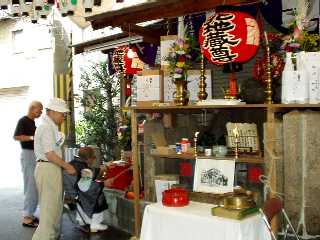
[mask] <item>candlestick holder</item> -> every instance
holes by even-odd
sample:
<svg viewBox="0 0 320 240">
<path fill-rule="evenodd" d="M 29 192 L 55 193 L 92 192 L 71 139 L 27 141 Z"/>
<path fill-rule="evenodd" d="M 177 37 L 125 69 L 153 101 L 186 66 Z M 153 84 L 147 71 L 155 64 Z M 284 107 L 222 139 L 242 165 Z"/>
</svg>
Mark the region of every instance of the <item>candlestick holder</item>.
<svg viewBox="0 0 320 240">
<path fill-rule="evenodd" d="M 238 159 L 239 157 L 239 140 L 237 136 L 235 139 L 235 146 L 236 144 L 235 149 L 235 159 Z"/>
<path fill-rule="evenodd" d="M 266 68 L 266 87 L 265 92 L 266 96 L 265 103 L 267 104 L 271 104 L 273 103 L 272 98 L 273 93 L 272 88 L 272 83 L 271 70 L 270 53 L 270 48 L 269 44 L 267 40 L 267 34 L 266 37 L 266 53 L 267 57 Z"/>
<path fill-rule="evenodd" d="M 206 84 L 205 67 L 205 62 L 203 54 L 201 54 L 201 61 L 200 76 L 199 87 L 198 98 L 200 101 L 205 100 L 206 100 L 208 95 L 206 91 Z"/>
</svg>

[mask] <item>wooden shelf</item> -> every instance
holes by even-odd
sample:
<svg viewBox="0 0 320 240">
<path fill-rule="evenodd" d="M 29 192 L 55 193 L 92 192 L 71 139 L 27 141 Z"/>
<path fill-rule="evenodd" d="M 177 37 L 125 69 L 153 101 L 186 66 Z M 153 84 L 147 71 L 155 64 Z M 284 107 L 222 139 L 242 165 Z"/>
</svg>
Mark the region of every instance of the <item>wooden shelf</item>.
<svg viewBox="0 0 320 240">
<path fill-rule="evenodd" d="M 154 157 L 173 159 L 178 159 L 195 160 L 195 158 L 193 154 L 162 154 L 154 153 L 150 155 Z M 245 156 L 237 159 L 236 158 L 236 162 L 243 163 L 262 164 L 264 164 L 264 159 L 263 157 L 249 156 Z M 227 156 L 222 158 L 216 157 L 198 156 L 198 158 L 212 159 L 217 160 L 232 160 L 235 158 L 231 156 Z"/>
<path fill-rule="evenodd" d="M 177 111 L 181 112 L 188 111 L 188 112 L 193 111 L 199 111 L 205 109 L 205 110 L 226 109 L 260 109 L 278 111 L 292 109 L 304 109 L 308 108 L 315 109 L 320 109 L 320 104 L 257 104 L 223 105 L 203 105 L 189 104 L 191 105 L 183 106 L 168 105 L 160 106 L 136 106 L 129 108 L 139 112 L 170 112 Z"/>
</svg>

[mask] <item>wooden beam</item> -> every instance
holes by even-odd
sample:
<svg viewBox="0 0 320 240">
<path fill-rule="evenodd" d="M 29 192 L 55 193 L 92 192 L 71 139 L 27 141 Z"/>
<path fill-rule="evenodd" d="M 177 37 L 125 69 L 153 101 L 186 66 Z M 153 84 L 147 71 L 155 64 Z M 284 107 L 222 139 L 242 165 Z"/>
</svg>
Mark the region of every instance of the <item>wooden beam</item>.
<svg viewBox="0 0 320 240">
<path fill-rule="evenodd" d="M 146 29 L 148 28 L 138 26 L 134 24 L 130 25 L 130 27 L 129 28 L 129 24 L 123 24 L 122 26 L 121 24 L 121 29 L 125 32 L 129 34 L 131 34 L 133 33 L 140 36 L 143 36 L 144 42 L 152 43 L 158 45 L 160 45 L 160 36 L 167 34 L 161 29 Z"/>
<path fill-rule="evenodd" d="M 182 0 L 159 0 L 159 1 L 141 4 L 119 10 L 111 11 L 87 17 L 86 16 L 86 20 L 91 22 L 93 29 L 98 29 L 103 28 L 109 26 L 114 26 L 112 27 L 120 26 L 124 23 L 136 23 L 163 18 L 171 18 L 186 15 L 191 13 L 204 12 L 212 9 L 220 5 L 236 5 L 256 3 L 260 2 L 260 0 Z"/>
<path fill-rule="evenodd" d="M 131 111 L 131 123 L 132 129 L 131 133 L 132 141 L 132 153 L 133 175 L 133 179 L 134 201 L 134 207 L 135 227 L 134 232 L 136 237 L 138 238 L 140 234 L 141 223 L 140 202 L 139 196 L 140 192 L 140 169 L 138 159 L 139 149 L 138 151 L 137 126 L 137 115 L 135 110 Z"/>
</svg>

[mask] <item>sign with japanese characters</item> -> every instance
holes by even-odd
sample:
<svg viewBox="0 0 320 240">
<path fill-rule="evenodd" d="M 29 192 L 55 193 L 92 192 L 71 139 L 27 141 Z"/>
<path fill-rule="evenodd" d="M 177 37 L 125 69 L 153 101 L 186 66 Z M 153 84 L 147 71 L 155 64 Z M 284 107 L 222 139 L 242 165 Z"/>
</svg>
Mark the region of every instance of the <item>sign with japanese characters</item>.
<svg viewBox="0 0 320 240">
<path fill-rule="evenodd" d="M 139 71 L 143 70 L 144 64 L 139 58 L 135 49 L 136 48 L 130 48 L 126 46 L 122 46 L 115 49 L 113 53 L 112 59 L 112 63 L 115 70 L 124 74 L 132 75 L 137 73 Z"/>
<path fill-rule="evenodd" d="M 202 26 L 200 30 L 199 39 L 202 51 L 205 57 L 215 64 L 220 65 L 232 62 L 245 62 L 251 59 L 256 53 L 259 43 L 259 28 L 255 19 L 246 13 L 235 11 L 222 11 L 224 12 L 219 12 L 208 18 Z"/>
</svg>

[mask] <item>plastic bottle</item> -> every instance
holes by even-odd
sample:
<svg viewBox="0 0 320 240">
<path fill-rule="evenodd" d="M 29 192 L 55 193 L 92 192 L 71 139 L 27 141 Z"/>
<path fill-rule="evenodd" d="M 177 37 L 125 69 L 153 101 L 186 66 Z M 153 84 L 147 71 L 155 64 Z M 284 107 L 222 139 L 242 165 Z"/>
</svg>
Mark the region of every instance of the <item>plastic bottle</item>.
<svg viewBox="0 0 320 240">
<path fill-rule="evenodd" d="M 186 153 L 189 147 L 190 149 L 191 145 L 191 144 L 189 140 L 187 139 L 189 138 L 182 138 L 181 143 L 181 149 L 182 153 Z"/>
</svg>

